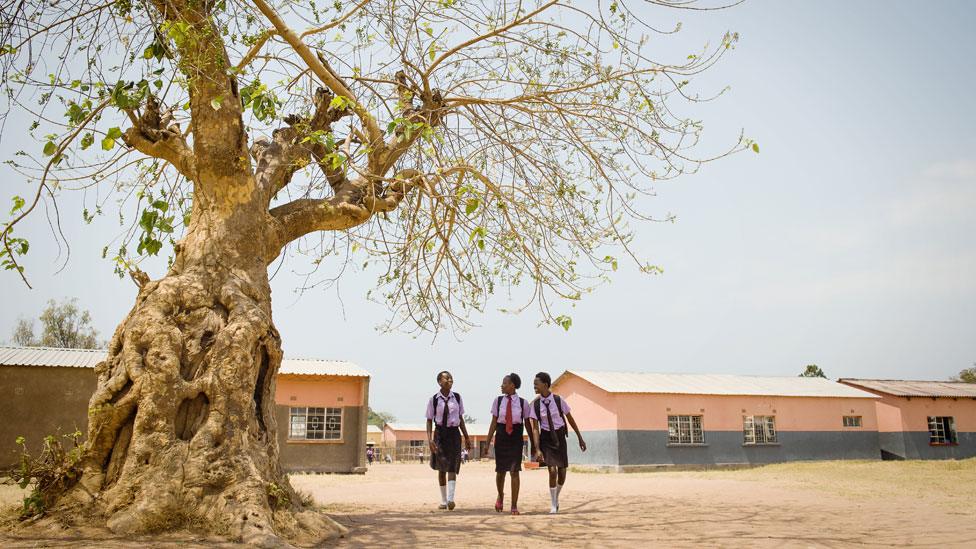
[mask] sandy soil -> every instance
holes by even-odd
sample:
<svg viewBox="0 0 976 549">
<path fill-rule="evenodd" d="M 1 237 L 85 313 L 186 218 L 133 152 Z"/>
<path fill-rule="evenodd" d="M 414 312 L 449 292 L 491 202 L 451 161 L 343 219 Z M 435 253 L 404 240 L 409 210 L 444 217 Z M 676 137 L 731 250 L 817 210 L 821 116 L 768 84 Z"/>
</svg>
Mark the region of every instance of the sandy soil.
<svg viewBox="0 0 976 549">
<path fill-rule="evenodd" d="M 571 473 L 563 492 L 560 515 L 550 516 L 545 472 L 525 470 L 519 506 L 523 515 L 496 514 L 492 509 L 495 496 L 493 468 L 489 463 L 467 464 L 458 480 L 458 508 L 450 512 L 435 509 L 440 498 L 433 471 L 420 464 L 375 465 L 365 476 L 329 475 L 296 475 L 291 479 L 296 488 L 312 495 L 332 517 L 349 528 L 351 534 L 335 543 L 341 547 L 407 546 L 411 545 L 467 547 L 471 546 L 540 547 L 662 546 L 811 547 L 890 546 L 976 547 L 976 459 L 958 462 L 832 462 L 783 464 L 737 471 L 665 472 L 634 474 Z M 16 540 L 0 537 L 0 545 L 35 546 L 175 547 L 179 544 L 210 547 L 208 540 L 176 535 L 154 540 L 108 540 L 74 539 Z M 18 495 L 12 487 L 0 487 L 0 504 L 14 503 Z"/>
</svg>

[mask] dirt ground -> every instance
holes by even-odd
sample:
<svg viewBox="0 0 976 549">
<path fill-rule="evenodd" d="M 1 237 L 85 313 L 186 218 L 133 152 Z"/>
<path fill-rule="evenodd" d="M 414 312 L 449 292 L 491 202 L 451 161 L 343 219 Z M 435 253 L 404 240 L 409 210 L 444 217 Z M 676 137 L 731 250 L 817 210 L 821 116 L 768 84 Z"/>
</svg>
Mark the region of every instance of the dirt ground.
<svg viewBox="0 0 976 549">
<path fill-rule="evenodd" d="M 782 464 L 742 470 L 616 474 L 571 472 L 562 496 L 560 515 L 549 516 L 546 472 L 526 471 L 522 473 L 521 517 L 495 513 L 492 508 L 495 497 L 493 467 L 488 463 L 467 464 L 460 473 L 457 492 L 458 508 L 451 512 L 436 510 L 439 497 L 434 473 L 422 464 L 375 464 L 367 475 L 298 475 L 291 477 L 295 488 L 312 495 L 334 519 L 351 529 L 349 535 L 333 544 L 340 547 L 398 547 L 420 545 L 431 547 L 541 547 L 667 546 L 772 547 L 928 546 L 976 547 L 976 459 L 956 462 L 827 462 Z M 74 539 L 16 540 L 0 536 L 0 545 L 29 547 L 46 546 L 146 547 L 211 546 L 212 542 L 178 534 L 154 540 L 110 540 Z M 17 489 L 0 486 L 0 504 L 9 505 L 18 499 Z"/>
</svg>

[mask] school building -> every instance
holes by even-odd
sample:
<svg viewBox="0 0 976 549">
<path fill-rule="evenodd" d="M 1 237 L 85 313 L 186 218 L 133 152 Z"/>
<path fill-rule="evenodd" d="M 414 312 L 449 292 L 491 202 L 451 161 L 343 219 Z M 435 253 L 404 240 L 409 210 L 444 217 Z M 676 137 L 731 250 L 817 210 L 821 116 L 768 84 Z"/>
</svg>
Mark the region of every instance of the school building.
<svg viewBox="0 0 976 549">
<path fill-rule="evenodd" d="M 289 471 L 365 473 L 366 415 L 370 374 L 350 362 L 285 358 L 276 381 L 275 406 L 282 466 Z M 16 438 L 24 435 L 33 451 L 38 451 L 44 436 L 57 433 L 86 432 L 88 403 L 96 385 L 95 366 L 106 358 L 105 350 L 0 347 L 0 430 L 0 468 L 12 466 L 19 461 L 20 449 L 15 443 Z"/>
<path fill-rule="evenodd" d="M 883 459 L 962 459 L 976 456 L 976 384 L 958 382 L 890 380 L 843 378 L 838 382 L 880 396 L 876 403 L 880 446 Z"/>
<path fill-rule="evenodd" d="M 366 447 L 378 447 L 382 445 L 383 439 L 383 430 L 378 426 L 371 424 L 367 425 L 366 438 Z"/>
<path fill-rule="evenodd" d="M 881 397 L 869 392 L 821 378 L 577 371 L 565 371 L 553 384 L 553 391 L 567 400 L 586 441 L 588 452 L 580 452 L 575 435 L 569 435 L 569 462 L 620 471 L 671 466 L 698 466 L 771 463 L 797 460 L 880 459 L 876 403 Z"/>
<path fill-rule="evenodd" d="M 429 447 L 427 443 L 426 424 L 387 423 L 384 427 L 384 439 L 382 456 L 388 453 L 395 461 L 420 461 L 418 453 L 422 454 L 425 460 L 429 458 Z M 469 459 L 486 459 L 493 458 L 493 447 L 489 448 L 487 440 L 488 429 L 489 423 L 466 423 L 465 427 L 471 440 L 472 448 Z M 524 456 L 529 457 L 528 447 L 529 443 L 528 436 L 523 436 Z"/>
</svg>

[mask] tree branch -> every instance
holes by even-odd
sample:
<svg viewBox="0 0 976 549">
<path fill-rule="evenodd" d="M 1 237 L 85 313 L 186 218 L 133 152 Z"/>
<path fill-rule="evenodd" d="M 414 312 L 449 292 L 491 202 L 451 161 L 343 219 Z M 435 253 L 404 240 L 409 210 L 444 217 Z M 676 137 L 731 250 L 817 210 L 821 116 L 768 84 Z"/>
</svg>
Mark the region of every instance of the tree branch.
<svg viewBox="0 0 976 549">
<path fill-rule="evenodd" d="M 288 27 L 278 13 L 264 0 L 253 0 L 254 4 L 267 18 L 275 28 L 277 32 L 295 51 L 322 82 L 337 95 L 341 96 L 352 104 L 352 109 L 363 123 L 371 145 L 375 147 L 383 147 L 383 133 L 375 119 L 359 101 L 350 89 L 328 69 L 302 40 L 295 31 Z"/>
<path fill-rule="evenodd" d="M 372 191 L 375 187 L 371 182 L 360 179 L 353 181 L 347 180 L 338 190 L 334 196 L 326 199 L 299 199 L 271 209 L 269 214 L 280 223 L 280 246 L 313 232 L 324 231 L 347 230 L 362 224 L 375 214 L 394 211 L 413 188 L 424 185 L 424 176 L 417 170 L 405 170 L 400 172 L 381 194 L 376 194 Z"/>
<path fill-rule="evenodd" d="M 171 117 L 169 113 L 161 113 L 158 101 L 150 95 L 141 116 L 137 118 L 130 112 L 128 113 L 133 121 L 133 126 L 125 131 L 122 138 L 126 145 L 148 156 L 164 160 L 172 165 L 185 177 L 189 180 L 196 180 L 196 165 L 194 156 L 177 124 L 169 124 Z"/>
</svg>

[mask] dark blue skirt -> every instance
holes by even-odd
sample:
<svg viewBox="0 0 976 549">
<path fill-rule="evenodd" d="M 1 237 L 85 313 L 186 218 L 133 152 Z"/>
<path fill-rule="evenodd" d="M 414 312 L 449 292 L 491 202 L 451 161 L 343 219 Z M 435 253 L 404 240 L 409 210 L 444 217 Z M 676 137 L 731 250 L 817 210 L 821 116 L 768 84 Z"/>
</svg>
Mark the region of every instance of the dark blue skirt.
<svg viewBox="0 0 976 549">
<path fill-rule="evenodd" d="M 523 424 L 519 423 L 514 424 L 512 434 L 506 433 L 505 427 L 505 423 L 497 423 L 496 427 L 495 444 L 494 451 L 496 466 L 496 472 L 502 472 L 521 471 L 521 467 L 523 454 L 523 438 L 524 428 Z"/>
<path fill-rule="evenodd" d="M 439 450 L 431 455 L 430 465 L 432 469 L 440 472 L 459 473 L 461 462 L 461 435 L 459 427 L 448 427 L 436 426 L 433 436 L 433 440 Z"/>
</svg>

